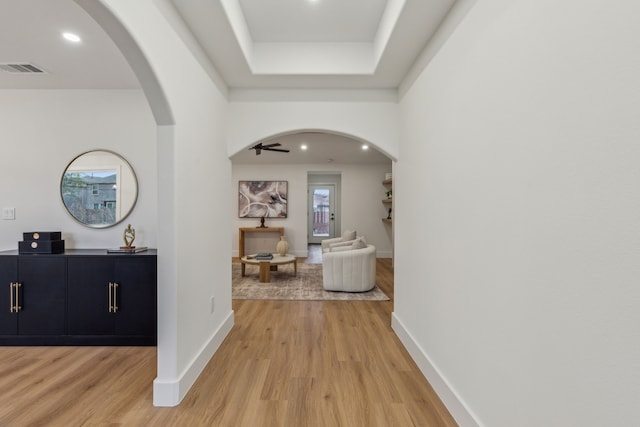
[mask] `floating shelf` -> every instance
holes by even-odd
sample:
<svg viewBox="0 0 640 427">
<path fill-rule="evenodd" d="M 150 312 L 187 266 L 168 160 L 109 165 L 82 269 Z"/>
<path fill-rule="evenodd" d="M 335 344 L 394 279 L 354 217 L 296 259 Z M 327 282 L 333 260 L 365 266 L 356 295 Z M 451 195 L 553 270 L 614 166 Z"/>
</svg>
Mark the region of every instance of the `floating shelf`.
<svg viewBox="0 0 640 427">
<path fill-rule="evenodd" d="M 386 218 L 382 218 L 382 221 L 388 223 L 392 223 L 392 219 Z"/>
<path fill-rule="evenodd" d="M 387 198 L 389 199 L 382 199 L 382 202 L 385 203 L 392 203 L 392 198 Z"/>
</svg>

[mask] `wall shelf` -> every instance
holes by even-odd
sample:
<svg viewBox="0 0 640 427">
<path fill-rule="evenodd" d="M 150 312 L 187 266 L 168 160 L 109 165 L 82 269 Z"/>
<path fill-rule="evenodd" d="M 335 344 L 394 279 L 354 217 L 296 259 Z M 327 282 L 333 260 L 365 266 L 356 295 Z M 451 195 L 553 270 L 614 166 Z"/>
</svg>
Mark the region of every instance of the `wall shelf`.
<svg viewBox="0 0 640 427">
<path fill-rule="evenodd" d="M 393 199 L 392 197 L 388 197 L 384 199 L 382 199 L 382 202 L 385 206 L 390 211 L 393 204 Z M 389 193 L 391 191 L 392 183 L 392 179 L 385 179 L 382 183 L 385 187 L 389 189 Z M 390 218 L 382 218 L 383 222 L 392 224 L 392 219 Z"/>
</svg>

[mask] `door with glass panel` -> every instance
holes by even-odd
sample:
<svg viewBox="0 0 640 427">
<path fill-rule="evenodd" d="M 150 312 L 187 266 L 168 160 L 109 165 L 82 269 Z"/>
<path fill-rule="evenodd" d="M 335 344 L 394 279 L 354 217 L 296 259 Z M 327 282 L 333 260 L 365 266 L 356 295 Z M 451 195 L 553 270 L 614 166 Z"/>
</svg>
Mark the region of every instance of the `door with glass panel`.
<svg viewBox="0 0 640 427">
<path fill-rule="evenodd" d="M 335 195 L 335 184 L 310 184 L 308 190 L 309 197 L 308 220 L 308 243 L 314 244 L 318 244 L 325 239 L 335 237 L 336 210 Z"/>
</svg>

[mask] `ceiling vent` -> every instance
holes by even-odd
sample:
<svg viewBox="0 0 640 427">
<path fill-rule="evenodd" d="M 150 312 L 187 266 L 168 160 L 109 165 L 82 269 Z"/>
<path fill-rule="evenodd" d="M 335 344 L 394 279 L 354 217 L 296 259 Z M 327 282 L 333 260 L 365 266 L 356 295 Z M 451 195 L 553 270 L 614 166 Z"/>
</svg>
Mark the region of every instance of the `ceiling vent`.
<svg viewBox="0 0 640 427">
<path fill-rule="evenodd" d="M 40 68 L 32 64 L 26 63 L 0 63 L 0 70 L 4 72 L 15 74 L 45 74 L 46 72 Z"/>
</svg>

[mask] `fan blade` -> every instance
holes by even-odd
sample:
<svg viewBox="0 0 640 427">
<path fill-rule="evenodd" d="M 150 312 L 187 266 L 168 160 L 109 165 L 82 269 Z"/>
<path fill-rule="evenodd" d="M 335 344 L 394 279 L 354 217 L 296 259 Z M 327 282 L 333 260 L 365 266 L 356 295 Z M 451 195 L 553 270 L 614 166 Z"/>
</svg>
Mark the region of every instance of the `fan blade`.
<svg viewBox="0 0 640 427">
<path fill-rule="evenodd" d="M 286 149 L 282 149 L 272 148 L 273 147 L 277 147 L 283 145 L 280 143 L 275 143 L 264 145 L 261 143 L 259 143 L 249 148 L 249 150 L 255 150 L 256 154 L 256 155 L 260 155 L 262 150 L 269 151 L 288 152 L 290 151 Z"/>
<path fill-rule="evenodd" d="M 267 148 L 279 146 L 283 145 L 281 143 L 277 143 L 267 144 L 265 145 L 261 143 L 262 148 Z"/>
</svg>

